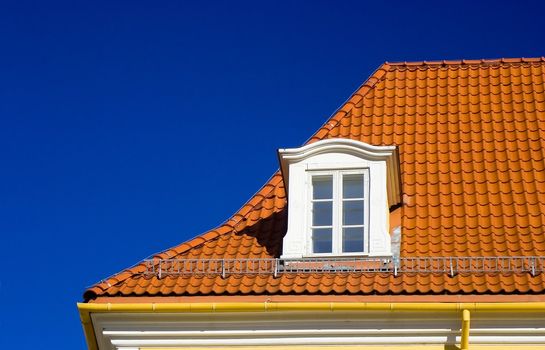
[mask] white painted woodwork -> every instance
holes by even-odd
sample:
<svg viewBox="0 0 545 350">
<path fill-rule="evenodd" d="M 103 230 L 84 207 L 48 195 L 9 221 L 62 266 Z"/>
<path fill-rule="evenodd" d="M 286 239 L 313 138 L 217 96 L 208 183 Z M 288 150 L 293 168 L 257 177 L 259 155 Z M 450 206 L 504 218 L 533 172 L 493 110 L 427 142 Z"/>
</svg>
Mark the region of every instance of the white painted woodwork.
<svg viewBox="0 0 545 350">
<path fill-rule="evenodd" d="M 348 312 L 266 312 L 247 313 L 159 314 L 145 313 L 129 314 L 117 313 L 93 314 L 92 319 L 100 350 L 126 350 L 144 347 L 251 346 L 336 345 L 352 346 L 359 345 L 405 345 L 426 344 L 459 345 L 460 341 L 461 313 L 457 312 L 365 312 L 352 311 Z M 471 319 L 470 344 L 545 344 L 545 325 L 543 313 L 502 313 L 472 312 Z"/>
<path fill-rule="evenodd" d="M 340 255 L 345 256 L 363 255 L 377 257 L 388 257 L 392 255 L 389 232 L 389 207 L 401 203 L 399 161 L 396 146 L 374 146 L 358 141 L 346 139 L 326 139 L 296 149 L 282 149 L 278 151 L 288 199 L 288 228 L 283 243 L 283 250 L 281 258 L 300 258 L 314 256 Z M 364 238 L 366 248 L 363 253 L 312 254 L 311 229 L 311 204 L 310 200 L 311 192 L 311 174 L 319 172 L 336 171 L 340 170 L 361 170 L 367 173 L 366 179 L 368 183 L 369 193 L 365 203 L 368 216 L 368 222 Z"/>
</svg>

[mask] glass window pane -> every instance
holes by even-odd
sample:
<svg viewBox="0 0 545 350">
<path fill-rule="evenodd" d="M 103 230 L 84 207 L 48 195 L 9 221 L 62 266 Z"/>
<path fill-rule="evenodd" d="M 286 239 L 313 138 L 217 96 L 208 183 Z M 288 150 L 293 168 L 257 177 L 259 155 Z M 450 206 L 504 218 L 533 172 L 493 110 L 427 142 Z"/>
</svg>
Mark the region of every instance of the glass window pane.
<svg viewBox="0 0 545 350">
<path fill-rule="evenodd" d="M 313 199 L 332 199 L 332 175 L 326 176 L 312 176 L 313 195 Z"/>
<path fill-rule="evenodd" d="M 313 229 L 313 238 L 312 236 L 313 244 L 313 253 L 332 253 L 332 229 Z"/>
<path fill-rule="evenodd" d="M 364 237 L 363 230 L 363 226 L 358 228 L 344 228 L 343 231 L 343 241 L 342 239 L 343 252 L 364 252 L 363 237 Z"/>
<path fill-rule="evenodd" d="M 329 202 L 313 202 L 313 215 L 312 226 L 332 226 L 332 202 L 328 201 Z"/>
<path fill-rule="evenodd" d="M 364 213 L 363 209 L 364 207 L 364 203 L 361 199 L 356 201 L 343 201 L 343 225 L 363 225 L 364 219 Z"/>
<path fill-rule="evenodd" d="M 343 198 L 364 198 L 364 193 L 363 188 L 364 190 L 363 179 L 363 174 L 356 174 L 352 175 L 343 175 Z"/>
</svg>

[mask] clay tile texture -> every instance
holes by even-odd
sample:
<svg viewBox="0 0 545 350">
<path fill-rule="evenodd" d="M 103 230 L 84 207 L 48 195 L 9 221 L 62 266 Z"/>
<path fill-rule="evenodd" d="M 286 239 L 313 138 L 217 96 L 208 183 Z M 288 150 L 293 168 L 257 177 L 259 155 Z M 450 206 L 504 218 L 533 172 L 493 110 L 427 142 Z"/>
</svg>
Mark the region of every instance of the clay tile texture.
<svg viewBox="0 0 545 350">
<path fill-rule="evenodd" d="M 517 59 L 440 61 L 388 63 L 381 65 L 331 118 L 310 138 L 309 143 L 328 138 L 344 137 L 375 145 L 395 145 L 399 147 L 403 202 L 395 214 L 400 217 L 402 235 L 400 252 L 402 257 L 455 256 L 545 256 L 545 58 L 522 58 Z M 86 302 L 98 297 L 281 294 L 378 294 L 382 295 L 443 294 L 513 294 L 545 292 L 545 277 L 541 274 L 459 274 L 454 276 L 438 274 L 329 273 L 232 276 L 193 275 L 160 278 L 146 274 L 143 262 L 89 288 L 84 295 Z M 190 241 L 156 255 L 156 259 L 276 258 L 280 256 L 287 225 L 286 195 L 281 174 L 277 172 L 242 208 L 222 225 Z"/>
</svg>

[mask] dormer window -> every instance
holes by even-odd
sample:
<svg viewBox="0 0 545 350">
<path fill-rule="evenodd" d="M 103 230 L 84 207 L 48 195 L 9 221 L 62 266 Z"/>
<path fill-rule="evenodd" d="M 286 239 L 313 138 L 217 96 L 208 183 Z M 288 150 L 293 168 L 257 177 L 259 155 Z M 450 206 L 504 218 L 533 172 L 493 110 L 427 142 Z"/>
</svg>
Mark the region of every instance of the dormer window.
<svg viewBox="0 0 545 350">
<path fill-rule="evenodd" d="M 320 256 L 391 256 L 390 238 L 388 230 L 389 208 L 400 202 L 400 191 L 399 164 L 396 146 L 373 146 L 357 141 L 345 139 L 329 139 L 316 142 L 299 148 L 278 150 L 283 177 L 288 196 L 288 230 L 283 243 L 282 258 L 298 258 Z"/>
</svg>

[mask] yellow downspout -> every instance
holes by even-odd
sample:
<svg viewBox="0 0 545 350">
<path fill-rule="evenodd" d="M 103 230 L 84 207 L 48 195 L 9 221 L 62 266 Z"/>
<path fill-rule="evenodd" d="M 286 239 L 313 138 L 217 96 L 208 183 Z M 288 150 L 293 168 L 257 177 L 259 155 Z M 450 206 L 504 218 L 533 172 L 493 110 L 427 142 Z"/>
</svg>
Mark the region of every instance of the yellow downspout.
<svg viewBox="0 0 545 350">
<path fill-rule="evenodd" d="M 464 309 L 462 313 L 462 324 L 461 345 L 461 350 L 469 350 L 469 343 L 470 321 L 470 311 L 466 309 Z"/>
<path fill-rule="evenodd" d="M 469 323 L 470 311 L 499 312 L 545 312 L 545 302 L 493 303 L 369 303 L 347 302 L 245 302 L 236 302 L 232 303 L 93 303 L 77 303 L 89 350 L 97 350 L 98 348 L 90 314 L 95 313 L 218 313 L 241 312 L 277 312 L 300 311 L 314 312 L 319 311 L 329 311 L 333 312 L 344 311 L 388 311 L 392 312 L 401 311 L 423 312 L 427 311 L 462 312 L 462 349 L 468 349 L 469 339 Z"/>
<path fill-rule="evenodd" d="M 98 347 L 94 330 L 91 317 L 90 318 L 91 311 L 81 307 L 84 305 L 91 305 L 87 304 L 78 303 L 78 307 L 80 315 L 81 322 L 83 327 L 87 346 L 89 350 L 98 350 Z"/>
</svg>

